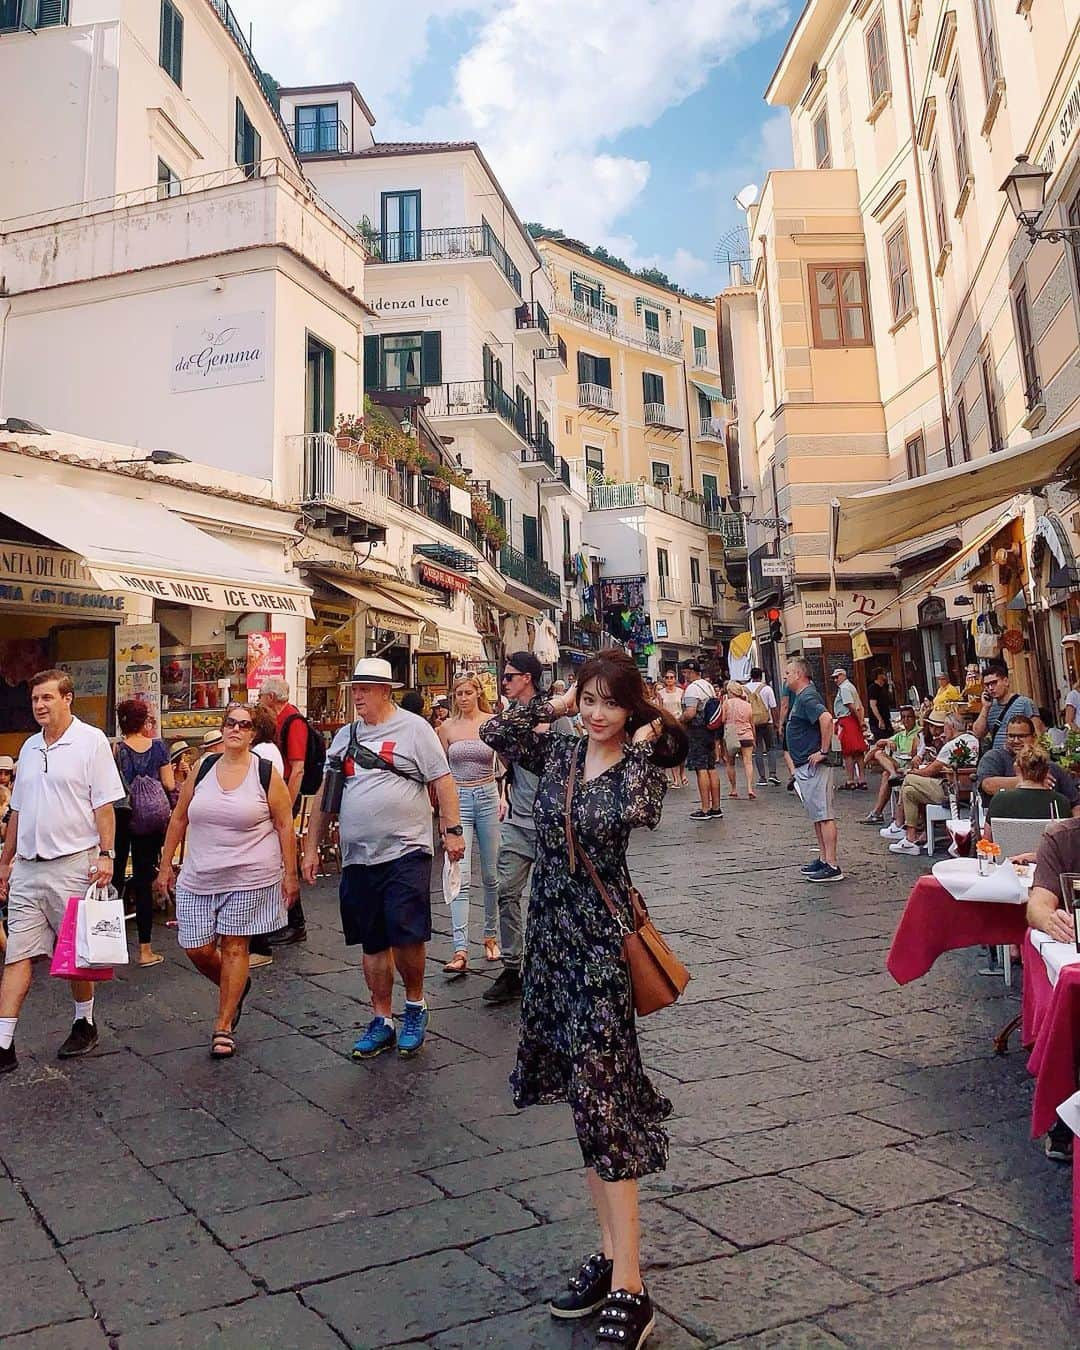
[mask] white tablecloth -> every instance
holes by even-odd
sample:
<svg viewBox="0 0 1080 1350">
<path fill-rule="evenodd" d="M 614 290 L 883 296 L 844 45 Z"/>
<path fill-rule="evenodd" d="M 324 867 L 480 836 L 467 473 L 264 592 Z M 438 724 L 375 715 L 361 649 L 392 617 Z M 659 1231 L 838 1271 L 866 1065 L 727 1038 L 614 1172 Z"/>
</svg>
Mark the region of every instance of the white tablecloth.
<svg viewBox="0 0 1080 1350">
<path fill-rule="evenodd" d="M 1056 984 L 1061 970 L 1067 965 L 1080 964 L 1080 955 L 1074 943 L 1058 942 L 1039 930 L 1031 929 L 1030 934 L 1031 943 L 1039 951 L 1052 986 Z"/>
</svg>

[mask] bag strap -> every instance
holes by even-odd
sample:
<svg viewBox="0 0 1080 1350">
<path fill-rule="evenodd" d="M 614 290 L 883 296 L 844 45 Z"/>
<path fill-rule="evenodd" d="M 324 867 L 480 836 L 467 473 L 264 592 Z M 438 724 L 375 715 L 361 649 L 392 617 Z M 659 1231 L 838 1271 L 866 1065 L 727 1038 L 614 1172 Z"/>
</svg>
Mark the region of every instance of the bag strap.
<svg viewBox="0 0 1080 1350">
<path fill-rule="evenodd" d="M 371 751 L 370 747 L 362 746 L 356 737 L 357 722 L 353 722 L 350 728 L 350 735 L 347 751 L 347 756 L 353 759 L 354 763 L 365 769 L 381 768 L 407 780 L 428 787 L 427 780 L 400 768 Z M 373 762 L 365 764 L 359 757 L 361 750 L 367 751 Z"/>
<path fill-rule="evenodd" d="M 221 757 L 221 753 L 206 755 L 199 765 L 196 775 L 195 788 L 197 788 Z"/>
<path fill-rule="evenodd" d="M 580 739 L 574 746 L 572 754 L 565 798 L 564 823 L 568 854 L 569 871 L 572 875 L 576 869 L 576 857 L 579 857 L 593 885 L 618 926 L 620 933 L 625 936 L 632 931 L 612 899 L 608 890 L 585 851 L 575 839 L 572 825 L 571 810 L 581 748 Z"/>
<path fill-rule="evenodd" d="M 1007 701 L 1001 711 L 1000 715 L 994 722 L 992 729 L 988 726 L 988 732 L 992 737 L 996 737 L 997 732 L 1003 724 L 1007 725 L 1006 720 L 1010 709 L 1020 696 L 1019 694 L 1013 694 Z"/>
</svg>

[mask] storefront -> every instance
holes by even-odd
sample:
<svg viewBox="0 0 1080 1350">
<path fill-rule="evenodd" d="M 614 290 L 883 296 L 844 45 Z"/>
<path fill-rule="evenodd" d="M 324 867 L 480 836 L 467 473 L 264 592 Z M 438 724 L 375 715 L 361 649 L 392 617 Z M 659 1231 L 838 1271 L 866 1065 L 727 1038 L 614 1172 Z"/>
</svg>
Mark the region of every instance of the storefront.
<svg viewBox="0 0 1080 1350">
<path fill-rule="evenodd" d="M 830 674 L 833 668 L 843 667 L 856 685 L 865 707 L 868 696 L 868 672 L 882 668 L 891 674 L 894 689 L 904 689 L 905 666 L 903 636 L 896 628 L 876 625 L 879 613 L 895 602 L 897 592 L 883 588 L 845 589 L 841 584 L 833 595 L 829 590 L 800 589 L 795 622 L 801 625 L 801 633 L 788 638 L 788 649 L 801 647 L 802 653 L 811 664 L 815 679 L 825 691 L 833 688 Z M 864 632 L 871 654 L 856 661 L 852 635 Z"/>
<path fill-rule="evenodd" d="M 1052 511 L 1036 519 L 1031 538 L 1029 570 L 1032 599 L 1031 617 L 1037 660 L 1046 703 L 1059 718 L 1068 692 L 1080 677 L 1080 574 L 1069 533 L 1063 521 Z"/>
</svg>

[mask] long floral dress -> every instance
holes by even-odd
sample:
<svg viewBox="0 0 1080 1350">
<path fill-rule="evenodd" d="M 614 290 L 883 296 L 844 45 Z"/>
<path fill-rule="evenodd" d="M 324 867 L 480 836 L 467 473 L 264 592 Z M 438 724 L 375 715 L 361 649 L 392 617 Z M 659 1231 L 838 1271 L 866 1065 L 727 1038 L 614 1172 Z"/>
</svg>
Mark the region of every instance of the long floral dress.
<svg viewBox="0 0 1080 1350">
<path fill-rule="evenodd" d="M 660 1124 L 674 1109 L 647 1078 L 639 1054 L 628 971 L 622 959 L 620 930 L 581 865 L 570 875 L 564 825 L 566 787 L 577 737 L 534 732 L 545 719 L 546 702 L 539 698 L 489 719 L 480 730 L 481 738 L 507 760 L 540 775 L 535 811 L 537 844 L 523 956 L 520 1043 L 511 1082 L 516 1106 L 568 1101 L 585 1164 L 606 1181 L 633 1179 L 666 1167 L 668 1139 Z M 584 782 L 584 744 L 579 755 L 572 807 L 573 832 L 616 901 L 625 896 L 625 856 L 631 829 L 659 824 L 666 785 L 666 773 L 653 763 L 651 745 L 627 745 L 622 760 L 588 782 Z"/>
</svg>

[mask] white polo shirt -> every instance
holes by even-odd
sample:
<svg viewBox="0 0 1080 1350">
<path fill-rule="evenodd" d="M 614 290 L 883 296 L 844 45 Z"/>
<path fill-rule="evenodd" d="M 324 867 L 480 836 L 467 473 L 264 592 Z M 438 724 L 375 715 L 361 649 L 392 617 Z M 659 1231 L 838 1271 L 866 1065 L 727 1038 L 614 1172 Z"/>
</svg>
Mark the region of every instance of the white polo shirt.
<svg viewBox="0 0 1080 1350">
<path fill-rule="evenodd" d="M 18 813 L 16 856 L 23 859 L 53 859 L 84 851 L 99 845 L 99 834 L 93 811 L 123 798 L 126 793 L 107 739 L 101 731 L 74 718 L 61 737 L 46 748 L 42 731 L 26 740 L 20 752 L 10 808 Z"/>
</svg>

